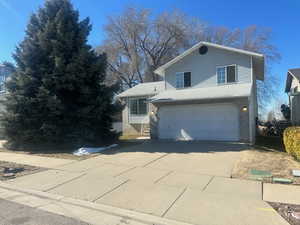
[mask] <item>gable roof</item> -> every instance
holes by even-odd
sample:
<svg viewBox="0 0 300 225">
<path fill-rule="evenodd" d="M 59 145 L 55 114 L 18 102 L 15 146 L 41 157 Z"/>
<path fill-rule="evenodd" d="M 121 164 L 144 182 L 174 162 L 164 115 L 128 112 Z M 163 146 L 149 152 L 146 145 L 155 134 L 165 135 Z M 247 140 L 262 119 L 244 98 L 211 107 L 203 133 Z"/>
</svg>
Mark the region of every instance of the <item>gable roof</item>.
<svg viewBox="0 0 300 225">
<path fill-rule="evenodd" d="M 155 96 L 151 98 L 151 102 L 155 103 L 164 102 L 188 101 L 190 100 L 217 99 L 230 98 L 243 97 L 247 97 L 251 95 L 251 87 L 252 87 L 251 83 L 242 83 L 240 84 L 222 85 L 210 87 L 200 88 L 189 88 L 180 90 L 176 90 L 164 91 Z"/>
<path fill-rule="evenodd" d="M 289 69 L 287 73 L 286 85 L 285 92 L 289 92 L 290 90 L 293 78 L 294 78 L 300 81 L 300 68 L 296 68 L 294 69 Z"/>
<path fill-rule="evenodd" d="M 141 83 L 131 88 L 130 88 L 123 92 L 118 95 L 117 97 L 124 98 L 122 97 L 127 97 L 144 96 L 155 95 L 164 90 L 165 88 L 165 82 L 163 81 L 159 81 L 157 82 L 153 82 Z"/>
<path fill-rule="evenodd" d="M 210 47 L 217 48 L 237 53 L 242 54 L 248 55 L 253 57 L 253 67 L 257 76 L 258 79 L 263 80 L 264 78 L 264 56 L 265 55 L 254 52 L 226 46 L 221 45 L 208 42 L 200 42 L 195 45 L 165 64 L 156 69 L 154 72 L 158 74 L 163 76 L 166 69 L 183 58 L 199 48 L 200 47 L 204 45 Z"/>
</svg>

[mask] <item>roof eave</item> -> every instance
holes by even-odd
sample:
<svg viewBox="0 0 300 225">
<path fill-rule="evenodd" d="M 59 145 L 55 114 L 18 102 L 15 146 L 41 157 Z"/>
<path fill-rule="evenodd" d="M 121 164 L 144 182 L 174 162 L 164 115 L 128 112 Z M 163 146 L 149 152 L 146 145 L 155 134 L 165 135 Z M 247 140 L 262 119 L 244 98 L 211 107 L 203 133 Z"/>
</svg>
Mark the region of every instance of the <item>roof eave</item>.
<svg viewBox="0 0 300 225">
<path fill-rule="evenodd" d="M 129 95 L 131 94 L 127 95 L 121 95 L 123 96 L 117 95 L 117 98 L 121 98 L 134 97 L 143 97 L 154 96 L 158 93 L 147 93 L 145 94 L 135 94 Z"/>
<path fill-rule="evenodd" d="M 246 98 L 251 96 L 249 95 L 241 95 L 239 96 L 229 96 L 223 97 L 223 96 L 211 98 L 199 98 L 183 99 L 165 99 L 159 100 L 161 99 L 156 99 L 149 101 L 152 103 L 165 103 L 178 102 L 195 101 L 207 100 L 220 99 L 229 99 L 242 98 Z"/>
<path fill-rule="evenodd" d="M 289 69 L 287 73 L 286 84 L 285 91 L 286 93 L 290 92 L 292 81 L 292 79 L 295 79 L 300 80 L 295 76 L 294 75 Z"/>
<path fill-rule="evenodd" d="M 165 64 L 156 69 L 154 72 L 155 73 L 159 75 L 163 76 L 164 74 L 165 69 L 167 68 L 181 59 L 192 52 L 196 49 L 201 46 L 203 42 L 199 42 L 176 57 Z"/>
<path fill-rule="evenodd" d="M 300 80 L 300 68 L 296 68 L 294 69 L 289 69 L 288 71 L 292 76 L 298 80 Z"/>
</svg>

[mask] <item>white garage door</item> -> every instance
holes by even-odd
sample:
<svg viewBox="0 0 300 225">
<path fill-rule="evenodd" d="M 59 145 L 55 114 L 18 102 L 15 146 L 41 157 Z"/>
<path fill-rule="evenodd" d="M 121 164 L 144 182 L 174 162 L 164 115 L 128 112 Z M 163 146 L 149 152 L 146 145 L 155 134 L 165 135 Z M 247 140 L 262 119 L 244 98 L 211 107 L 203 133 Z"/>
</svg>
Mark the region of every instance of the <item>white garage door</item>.
<svg viewBox="0 0 300 225">
<path fill-rule="evenodd" d="M 191 140 L 216 140 L 239 141 L 239 112 L 237 107 L 231 104 L 201 104 L 197 105 L 188 105 L 166 106 L 159 107 L 159 138 L 164 139 Z"/>
</svg>

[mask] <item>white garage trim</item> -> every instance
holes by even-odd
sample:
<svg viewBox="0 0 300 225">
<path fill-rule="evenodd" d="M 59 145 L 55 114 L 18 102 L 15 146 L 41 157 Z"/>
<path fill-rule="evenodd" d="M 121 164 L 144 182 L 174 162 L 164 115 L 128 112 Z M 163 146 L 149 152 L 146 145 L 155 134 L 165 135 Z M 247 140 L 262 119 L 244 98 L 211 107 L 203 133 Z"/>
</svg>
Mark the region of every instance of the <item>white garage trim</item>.
<svg viewBox="0 0 300 225">
<path fill-rule="evenodd" d="M 233 104 L 192 104 L 190 105 L 166 105 L 159 108 L 158 114 L 159 118 L 158 127 L 158 134 L 160 139 L 192 140 L 209 140 L 232 141 L 239 141 L 240 138 L 239 133 L 239 110 L 237 106 Z"/>
</svg>

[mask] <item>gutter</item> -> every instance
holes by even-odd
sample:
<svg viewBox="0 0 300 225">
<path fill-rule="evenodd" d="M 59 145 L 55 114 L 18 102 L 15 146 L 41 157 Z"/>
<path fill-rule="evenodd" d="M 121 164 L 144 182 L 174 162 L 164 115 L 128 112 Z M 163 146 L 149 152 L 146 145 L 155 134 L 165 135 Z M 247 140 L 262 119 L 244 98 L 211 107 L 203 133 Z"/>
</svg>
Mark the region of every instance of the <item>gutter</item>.
<svg viewBox="0 0 300 225">
<path fill-rule="evenodd" d="M 200 98 L 190 99 L 154 99 L 149 102 L 153 103 L 165 103 L 180 102 L 193 101 L 210 100 L 228 99 L 243 98 L 247 98 L 250 96 L 246 95 L 248 96 L 233 96 L 225 97 L 209 98 L 204 98 L 198 99 Z"/>
</svg>

